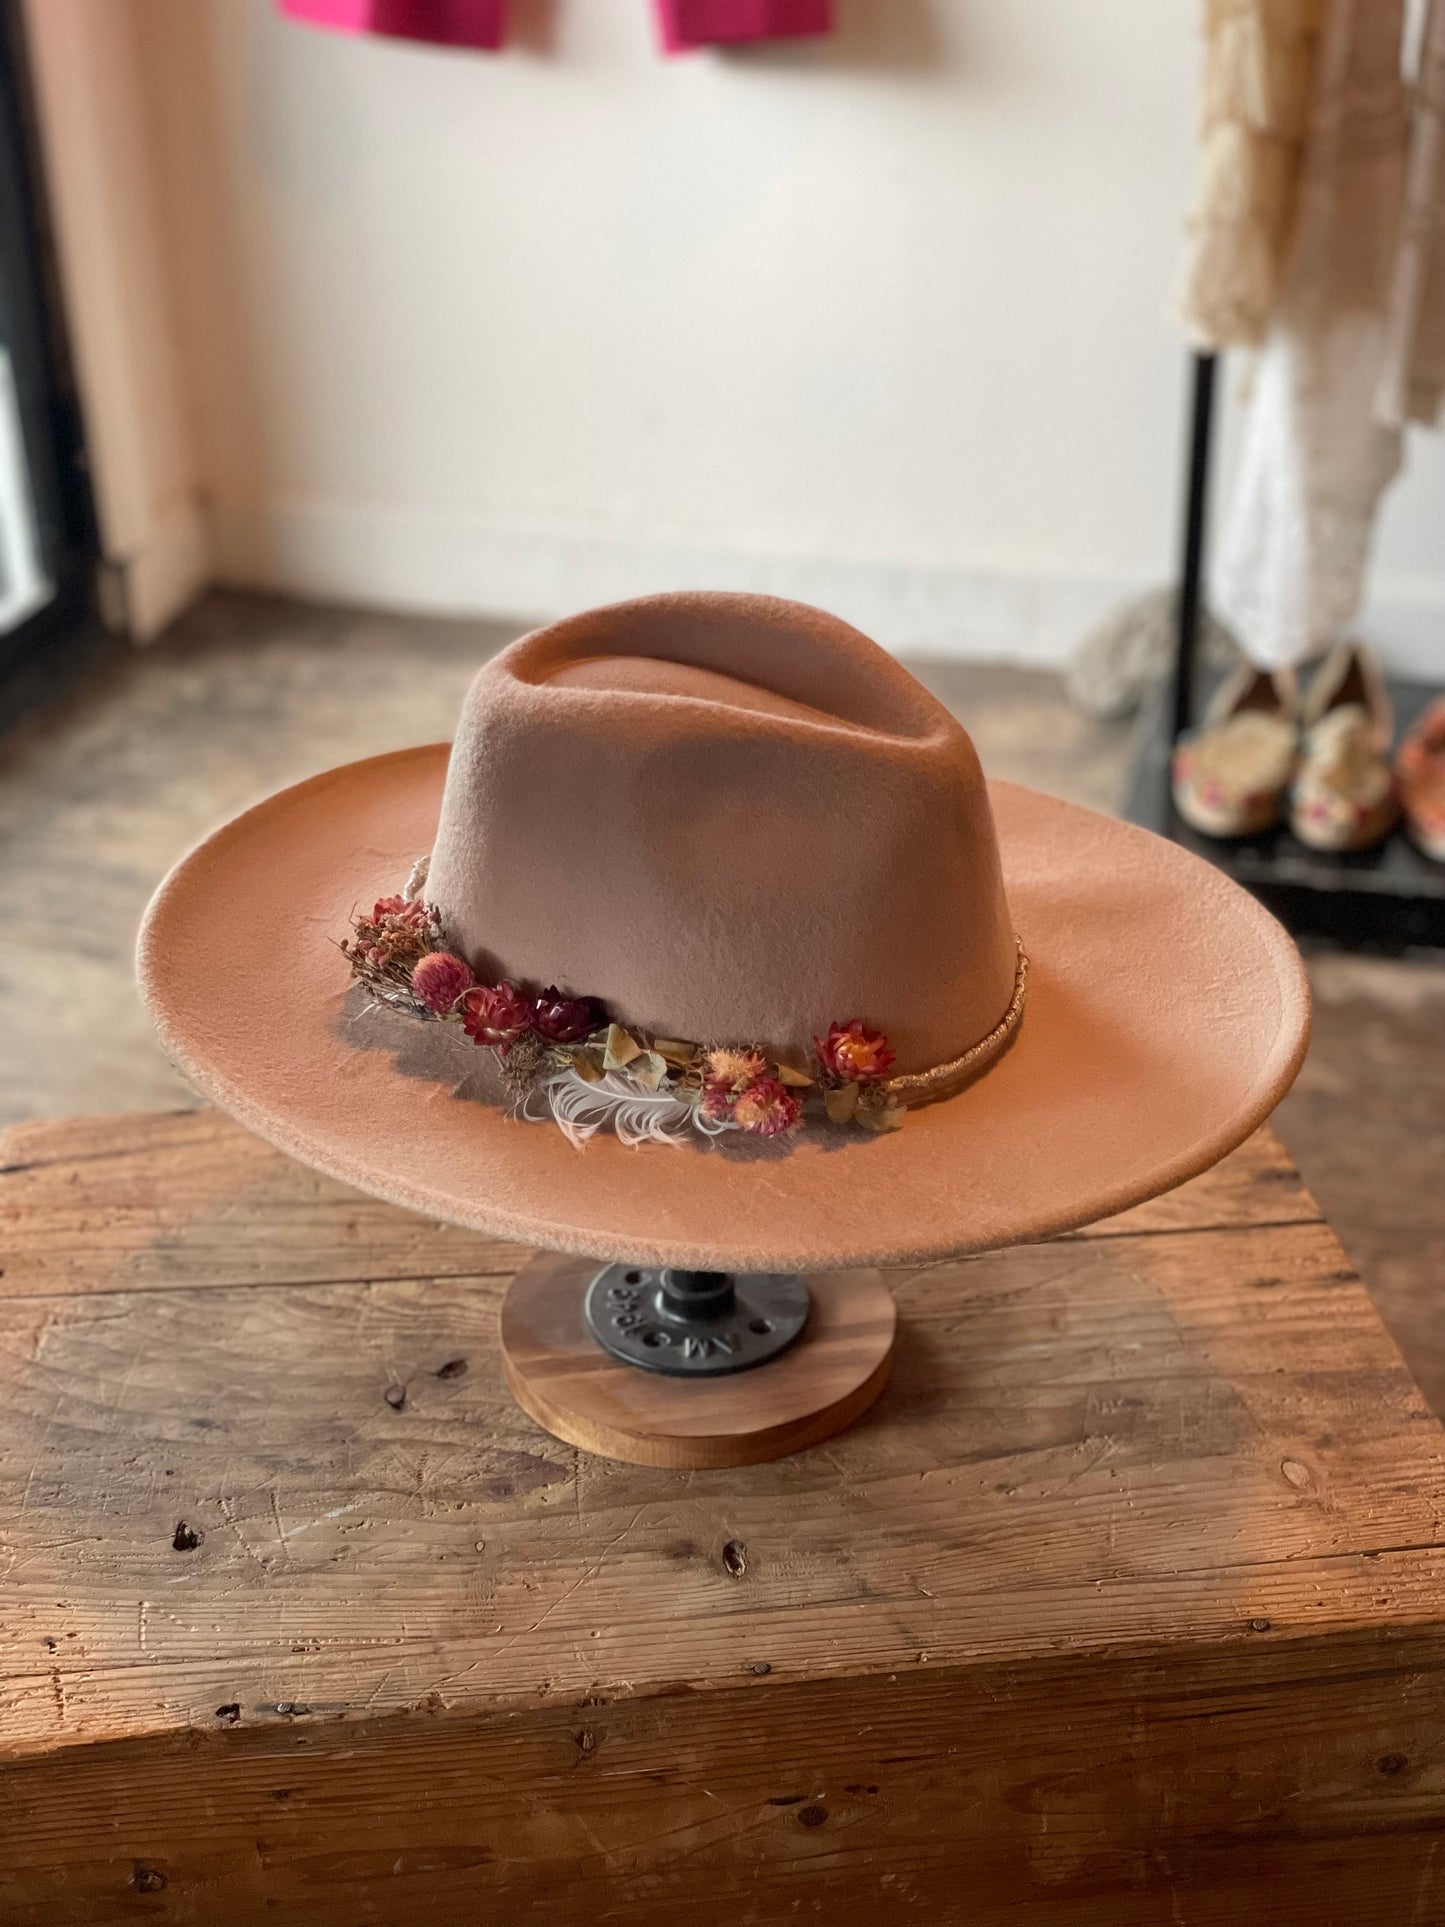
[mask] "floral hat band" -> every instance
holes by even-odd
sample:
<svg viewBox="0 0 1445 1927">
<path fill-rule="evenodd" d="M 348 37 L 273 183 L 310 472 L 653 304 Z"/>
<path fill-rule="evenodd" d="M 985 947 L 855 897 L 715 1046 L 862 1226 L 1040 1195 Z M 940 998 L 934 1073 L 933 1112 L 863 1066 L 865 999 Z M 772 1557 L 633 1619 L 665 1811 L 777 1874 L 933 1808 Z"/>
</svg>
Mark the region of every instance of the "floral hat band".
<svg viewBox="0 0 1445 1927">
<path fill-rule="evenodd" d="M 890 1075 L 895 1058 L 886 1036 L 857 1017 L 832 1023 L 815 1038 L 807 1069 L 762 1045 L 698 1042 L 657 1036 L 612 1018 L 597 999 L 565 994 L 552 984 L 535 991 L 505 979 L 488 985 L 446 941 L 440 910 L 422 899 L 430 859 L 415 863 L 404 891 L 353 917 L 351 937 L 340 942 L 354 979 L 373 1002 L 431 1021 L 456 1024 L 470 1041 L 493 1052 L 521 1117 L 553 1120 L 578 1148 L 608 1125 L 624 1143 L 683 1142 L 693 1132 L 716 1137 L 732 1130 L 767 1139 L 796 1131 L 812 1117 L 881 1133 L 900 1128 L 909 1108 L 951 1096 L 993 1063 L 1009 1044 L 1023 1016 L 1029 962 L 1017 937 L 1014 988 L 1008 1007 L 993 1029 L 956 1058 L 920 1073 Z"/>
</svg>

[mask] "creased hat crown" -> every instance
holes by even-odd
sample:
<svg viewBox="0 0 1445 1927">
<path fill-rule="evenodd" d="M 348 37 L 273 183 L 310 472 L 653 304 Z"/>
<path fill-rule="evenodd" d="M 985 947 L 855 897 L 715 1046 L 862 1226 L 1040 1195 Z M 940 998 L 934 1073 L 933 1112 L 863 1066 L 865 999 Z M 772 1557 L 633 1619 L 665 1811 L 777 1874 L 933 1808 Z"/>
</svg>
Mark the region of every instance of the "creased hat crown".
<svg viewBox="0 0 1445 1927">
<path fill-rule="evenodd" d="M 805 1057 L 814 1034 L 857 1016 L 888 1035 L 900 1073 L 923 1071 L 960 1055 L 999 1024 L 1014 992 L 1016 956 L 985 785 L 968 735 L 904 668 L 848 623 L 801 604 L 748 594 L 696 593 L 652 597 L 587 612 L 525 636 L 482 669 L 468 694 L 453 749 L 427 888 L 451 940 L 487 973 L 598 998 L 621 1023 L 705 1044 L 758 1042 Z"/>
</svg>

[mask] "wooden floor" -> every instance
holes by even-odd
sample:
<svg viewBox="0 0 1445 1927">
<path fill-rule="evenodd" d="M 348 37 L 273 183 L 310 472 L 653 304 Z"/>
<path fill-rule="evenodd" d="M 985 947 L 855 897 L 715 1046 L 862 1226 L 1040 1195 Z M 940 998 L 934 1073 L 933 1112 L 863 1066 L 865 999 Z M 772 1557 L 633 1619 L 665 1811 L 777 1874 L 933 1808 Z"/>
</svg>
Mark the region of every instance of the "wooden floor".
<svg viewBox="0 0 1445 1927">
<path fill-rule="evenodd" d="M 0 1122 L 193 1101 L 160 1054 L 133 990 L 132 955 L 136 923 L 151 889 L 172 860 L 217 821 L 274 787 L 330 764 L 403 744 L 448 737 L 469 677 L 521 625 L 392 616 L 217 594 L 150 650 L 112 650 L 69 693 L 0 735 L 0 865 L 7 895 L 0 942 Z M 1445 1402 L 1445 970 L 1324 957 L 1312 963 L 1317 1000 L 1315 1044 L 1302 1078 L 1275 1121 L 1438 1411 Z M 924 664 L 918 671 L 970 727 L 987 769 L 1107 810 L 1121 797 L 1129 753 L 1128 728 L 1092 723 L 1069 709 L 1056 676 L 980 665 Z"/>
<path fill-rule="evenodd" d="M 522 1252 L 346 1192 L 204 1112 L 20 1125 L 0 1147 L 0 1552 L 0 1918 L 7 1927 L 104 1927 L 148 1917 L 205 1927 L 263 1920 L 300 1927 L 531 1927 L 772 1927 L 807 1918 L 849 1927 L 1340 1927 L 1445 1921 L 1445 1766 L 1439 1717 L 1445 1666 L 1445 1439 L 1298 1175 L 1268 1132 L 1183 1190 L 1078 1235 L 893 1277 L 901 1324 L 892 1384 L 850 1432 L 781 1463 L 691 1474 L 591 1460 L 540 1431 L 506 1397 L 497 1356 L 497 1304 Z"/>
</svg>

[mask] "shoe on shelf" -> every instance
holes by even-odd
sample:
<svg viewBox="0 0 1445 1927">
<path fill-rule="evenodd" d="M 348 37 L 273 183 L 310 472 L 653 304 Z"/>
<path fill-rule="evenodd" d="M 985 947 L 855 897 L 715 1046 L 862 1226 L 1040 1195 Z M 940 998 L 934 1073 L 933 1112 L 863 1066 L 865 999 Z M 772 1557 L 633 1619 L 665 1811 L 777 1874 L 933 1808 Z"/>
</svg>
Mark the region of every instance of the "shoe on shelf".
<svg viewBox="0 0 1445 1927">
<path fill-rule="evenodd" d="M 1399 819 L 1398 797 L 1389 755 L 1393 726 L 1391 706 L 1375 652 L 1362 643 L 1343 643 L 1330 652 L 1316 674 L 1304 699 L 1302 751 L 1291 798 L 1291 828 L 1299 841 L 1320 852 L 1362 851 L 1382 841 Z"/>
<path fill-rule="evenodd" d="M 1179 741 L 1172 760 L 1172 794 L 1180 817 L 1204 835 L 1221 838 L 1250 836 L 1269 830 L 1281 821 L 1298 754 L 1297 695 L 1292 671 L 1269 672 L 1242 662 L 1218 688 L 1206 711 L 1200 731 Z"/>
<path fill-rule="evenodd" d="M 1413 842 L 1426 855 L 1438 862 L 1445 862 L 1445 695 L 1433 699 L 1403 740 L 1396 759 L 1396 776 L 1406 828 Z"/>
</svg>

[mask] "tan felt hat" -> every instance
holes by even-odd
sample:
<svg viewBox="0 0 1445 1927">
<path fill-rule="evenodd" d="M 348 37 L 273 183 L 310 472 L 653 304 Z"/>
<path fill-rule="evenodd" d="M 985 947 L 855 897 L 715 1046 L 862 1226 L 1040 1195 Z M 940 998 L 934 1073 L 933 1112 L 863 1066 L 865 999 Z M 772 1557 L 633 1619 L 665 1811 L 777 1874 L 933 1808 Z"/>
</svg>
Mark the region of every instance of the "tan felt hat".
<svg viewBox="0 0 1445 1927">
<path fill-rule="evenodd" d="M 1146 832 L 1010 784 L 985 784 L 966 732 L 892 658 L 844 622 L 797 604 L 749 595 L 658 596 L 582 614 L 524 638 L 483 669 L 467 699 L 455 745 L 403 751 L 330 771 L 274 796 L 212 834 L 161 885 L 140 933 L 140 981 L 166 1048 L 205 1094 L 282 1149 L 350 1183 L 428 1215 L 563 1251 L 695 1268 L 768 1271 L 914 1263 L 1049 1235 L 1132 1205 L 1205 1169 L 1261 1123 L 1293 1079 L 1308 1040 L 1308 990 L 1294 945 L 1264 910 L 1212 868 Z M 339 947 L 429 854 L 414 912 L 455 1001 L 429 1022 L 385 942 Z M 579 1149 L 548 1120 L 652 1064 L 651 1106 L 706 1128 L 634 1147 L 605 1129 Z M 766 1071 L 720 1081 L 755 1046 Z M 872 1129 L 842 1123 L 858 1099 Z M 519 1064 L 534 1082 L 518 1116 Z M 497 1028 L 514 1005 L 524 1029 Z"/>
</svg>

